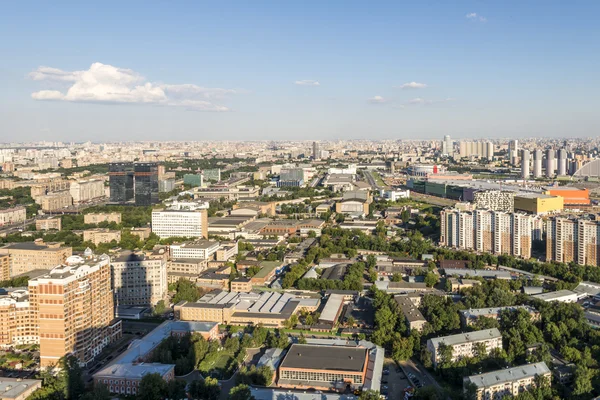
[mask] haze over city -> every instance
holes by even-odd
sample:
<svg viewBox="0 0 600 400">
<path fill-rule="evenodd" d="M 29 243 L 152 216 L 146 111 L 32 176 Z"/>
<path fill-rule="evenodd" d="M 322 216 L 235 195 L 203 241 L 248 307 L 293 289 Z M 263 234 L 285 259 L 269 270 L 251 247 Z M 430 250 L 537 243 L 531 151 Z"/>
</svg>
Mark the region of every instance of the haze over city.
<svg viewBox="0 0 600 400">
<path fill-rule="evenodd" d="M 143 2 L 105 2 L 100 6 L 85 2 L 59 7 L 52 3 L 14 2 L 3 4 L 0 16 L 1 86 L 0 101 L 1 141 L 172 140 L 204 140 L 379 139 L 438 138 L 447 133 L 457 138 L 538 137 L 588 137 L 597 134 L 598 109 L 598 1 L 580 2 L 573 8 L 560 1 L 532 2 L 323 2 L 231 2 L 226 5 L 204 2 L 151 3 Z"/>
</svg>

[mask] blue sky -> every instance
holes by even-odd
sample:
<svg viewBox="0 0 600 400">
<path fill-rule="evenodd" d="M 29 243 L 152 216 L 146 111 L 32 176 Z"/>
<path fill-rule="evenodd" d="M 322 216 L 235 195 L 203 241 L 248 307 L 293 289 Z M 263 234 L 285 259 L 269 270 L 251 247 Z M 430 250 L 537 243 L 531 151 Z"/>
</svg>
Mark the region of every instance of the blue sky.
<svg viewBox="0 0 600 400">
<path fill-rule="evenodd" d="M 385 1 L 161 2 L 16 2 L 0 4 L 0 141 L 53 140 L 139 140 L 144 139 L 215 140 L 378 138 L 383 139 L 461 137 L 513 137 L 536 136 L 580 137 L 597 136 L 599 123 L 600 26 L 597 22 L 600 2 L 594 1 Z"/>
</svg>

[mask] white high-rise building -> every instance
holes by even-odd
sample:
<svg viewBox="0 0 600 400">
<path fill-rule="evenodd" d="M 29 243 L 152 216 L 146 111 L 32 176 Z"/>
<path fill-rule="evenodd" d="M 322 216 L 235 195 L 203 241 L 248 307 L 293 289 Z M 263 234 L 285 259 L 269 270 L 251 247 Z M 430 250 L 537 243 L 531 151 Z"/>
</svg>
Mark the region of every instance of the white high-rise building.
<svg viewBox="0 0 600 400">
<path fill-rule="evenodd" d="M 518 140 L 510 140 L 508 146 L 508 152 L 509 160 L 512 165 L 516 165 L 517 164 L 518 152 Z"/>
<path fill-rule="evenodd" d="M 558 175 L 561 176 L 566 175 L 567 169 L 567 151 L 564 149 L 559 149 L 558 152 Z"/>
<path fill-rule="evenodd" d="M 555 159 L 555 151 L 552 149 L 548 149 L 546 152 L 546 178 L 550 178 L 554 176 L 554 172 L 556 168 Z"/>
<path fill-rule="evenodd" d="M 529 170 L 530 162 L 530 154 L 529 150 L 524 149 L 522 150 L 521 161 L 521 175 L 522 179 L 528 179 L 530 174 Z"/>
<path fill-rule="evenodd" d="M 188 211 L 180 210 L 157 210 L 152 212 L 152 232 L 161 238 L 176 237 L 201 238 L 208 238 L 208 222 L 207 209 Z"/>
<path fill-rule="evenodd" d="M 541 150 L 535 150 L 533 154 L 534 158 L 533 177 L 534 179 L 541 178 L 542 176 L 542 162 L 543 154 Z"/>
<path fill-rule="evenodd" d="M 442 144 L 442 155 L 446 155 L 452 158 L 454 154 L 453 143 L 450 136 L 449 135 L 445 135 Z"/>
</svg>

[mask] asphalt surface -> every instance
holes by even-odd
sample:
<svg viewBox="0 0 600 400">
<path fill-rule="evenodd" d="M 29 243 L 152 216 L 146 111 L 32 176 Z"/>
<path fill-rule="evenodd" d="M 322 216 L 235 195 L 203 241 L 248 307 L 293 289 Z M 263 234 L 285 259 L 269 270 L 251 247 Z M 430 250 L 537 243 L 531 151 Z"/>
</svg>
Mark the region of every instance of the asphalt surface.
<svg viewBox="0 0 600 400">
<path fill-rule="evenodd" d="M 429 386 L 433 385 L 437 390 L 441 391 L 443 389 L 439 384 L 434 378 L 425 368 L 422 364 L 416 361 L 410 359 L 408 360 L 402 361 L 399 363 L 402 369 L 413 386 L 415 382 L 415 378 L 418 379 L 423 386 Z M 414 376 L 412 378 L 411 374 Z"/>
<path fill-rule="evenodd" d="M 392 359 L 386 359 L 384 363 L 384 369 L 388 369 L 390 373 L 382 375 L 381 389 L 381 393 L 387 396 L 389 400 L 403 400 L 404 396 L 404 390 L 411 384 L 401 369 L 400 370 Z"/>
</svg>

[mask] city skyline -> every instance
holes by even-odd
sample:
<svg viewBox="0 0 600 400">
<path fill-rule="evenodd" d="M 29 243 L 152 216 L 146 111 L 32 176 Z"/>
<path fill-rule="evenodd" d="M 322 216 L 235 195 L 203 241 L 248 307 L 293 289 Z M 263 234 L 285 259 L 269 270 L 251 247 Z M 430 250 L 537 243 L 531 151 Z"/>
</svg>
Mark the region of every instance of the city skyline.
<svg viewBox="0 0 600 400">
<path fill-rule="evenodd" d="M 96 10 L 84 3 L 61 8 L 37 4 L 34 11 L 25 3 L 5 5 L 0 21 L 0 34 L 6 38 L 0 46 L 5 56 L 0 81 L 5 89 L 0 96 L 0 118 L 3 122 L 1 142 L 50 141 L 222 140 L 303 140 L 441 138 L 447 134 L 453 138 L 546 137 L 594 137 L 598 123 L 595 76 L 598 54 L 590 52 L 598 29 L 593 18 L 600 5 L 587 1 L 574 8 L 559 2 L 546 2 L 544 8 L 512 2 L 498 5 L 466 1 L 455 4 L 403 4 L 317 3 L 289 4 L 263 3 L 249 7 L 242 2 L 226 6 L 193 3 L 144 7 L 132 3 Z"/>
</svg>

